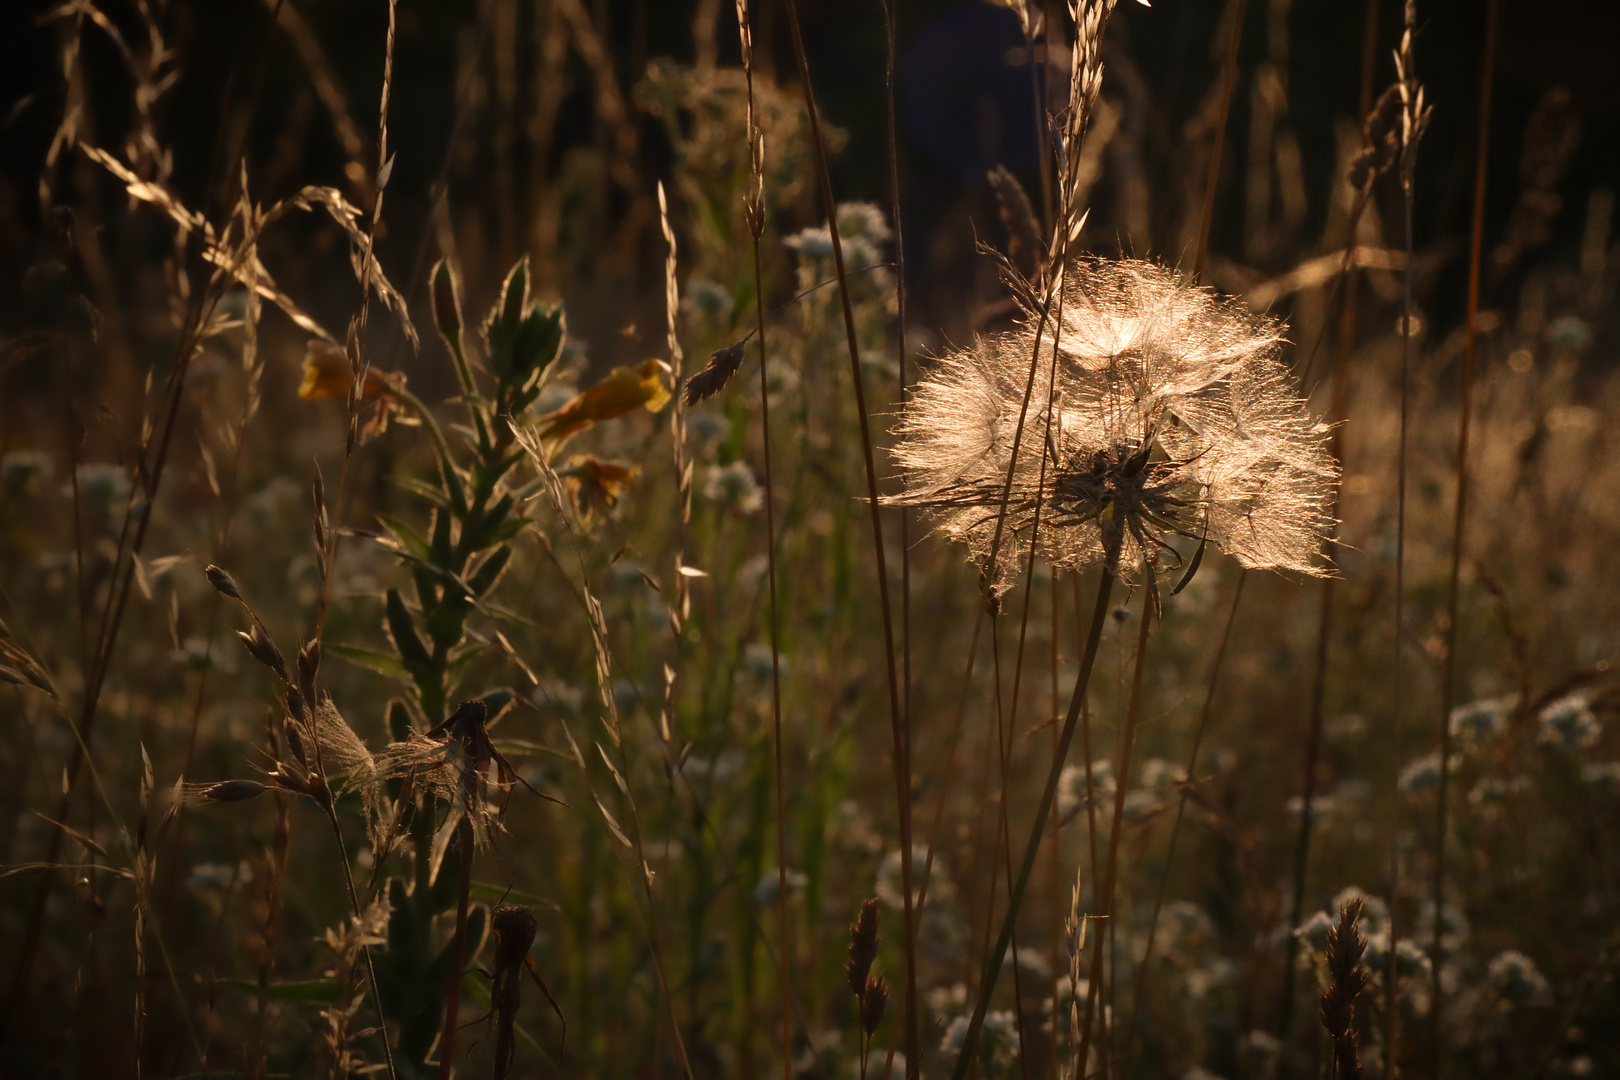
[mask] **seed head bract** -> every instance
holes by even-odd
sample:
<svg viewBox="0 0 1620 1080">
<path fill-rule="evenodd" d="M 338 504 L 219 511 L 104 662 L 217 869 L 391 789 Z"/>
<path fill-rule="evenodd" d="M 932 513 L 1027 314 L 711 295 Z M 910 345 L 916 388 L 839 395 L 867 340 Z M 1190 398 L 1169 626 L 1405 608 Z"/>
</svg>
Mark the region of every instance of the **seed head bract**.
<svg viewBox="0 0 1620 1080">
<path fill-rule="evenodd" d="M 1009 589 L 1040 521 L 1035 550 L 1061 568 L 1080 568 L 1115 553 L 1122 576 L 1174 571 L 1191 546 L 1208 541 L 1250 568 L 1284 569 L 1317 576 L 1330 572 L 1320 553 L 1332 522 L 1332 496 L 1339 470 L 1326 445 L 1329 427 L 1311 416 L 1278 357 L 1283 327 L 1156 264 L 1135 260 L 1084 259 L 1070 262 L 1036 348 L 1040 318 L 1029 312 L 1018 327 L 940 357 L 901 412 L 894 456 L 903 471 L 904 491 L 887 502 L 922 508 L 942 534 L 965 543 L 996 593 Z M 998 549 L 992 554 L 1005 492 L 1006 510 Z M 1025 417 L 1015 465 L 1013 451 L 1021 411 Z"/>
</svg>

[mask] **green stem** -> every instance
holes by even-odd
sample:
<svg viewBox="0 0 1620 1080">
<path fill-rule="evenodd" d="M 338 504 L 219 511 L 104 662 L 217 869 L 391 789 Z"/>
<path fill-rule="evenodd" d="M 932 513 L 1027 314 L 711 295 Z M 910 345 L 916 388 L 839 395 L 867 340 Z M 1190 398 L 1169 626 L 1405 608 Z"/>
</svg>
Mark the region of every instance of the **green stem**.
<svg viewBox="0 0 1620 1080">
<path fill-rule="evenodd" d="M 452 948 L 451 971 L 446 1004 L 444 1026 L 438 1053 L 438 1080 L 450 1080 L 453 1067 L 455 1041 L 458 1025 L 462 978 L 466 962 L 466 930 L 469 908 L 473 850 L 473 829 L 470 817 L 464 813 L 458 826 L 457 842 L 461 849 L 460 877 L 455 936 Z"/>
<path fill-rule="evenodd" d="M 1008 908 L 982 980 L 978 1000 L 953 1073 L 953 1080 L 965 1080 L 974 1058 L 985 1015 L 1010 942 L 1018 913 L 1041 843 L 1069 748 L 1074 735 L 1091 676 L 1108 610 L 1108 603 L 1117 574 L 1120 543 L 1116 540 L 1111 545 L 1098 591 L 1084 653 L 1059 740 L 1018 874 L 1008 901 Z"/>
</svg>

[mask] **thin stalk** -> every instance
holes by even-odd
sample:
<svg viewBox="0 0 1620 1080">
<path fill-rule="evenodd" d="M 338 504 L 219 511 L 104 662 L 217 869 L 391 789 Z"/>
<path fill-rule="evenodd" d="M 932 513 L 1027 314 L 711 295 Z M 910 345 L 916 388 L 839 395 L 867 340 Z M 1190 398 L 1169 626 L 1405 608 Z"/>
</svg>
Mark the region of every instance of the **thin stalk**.
<svg viewBox="0 0 1620 1080">
<path fill-rule="evenodd" d="M 462 984 L 466 962 L 466 931 L 470 902 L 474 835 L 470 817 L 464 813 L 457 827 L 457 841 L 460 848 L 460 875 L 455 935 L 451 955 L 451 973 L 445 1012 L 444 1025 L 439 1044 L 438 1080 L 449 1080 L 452 1073 Z M 375 982 L 368 949 L 367 954 L 368 971 Z"/>
<path fill-rule="evenodd" d="M 1497 0 L 1488 0 L 1481 72 L 1465 345 L 1461 382 L 1460 415 L 1456 458 L 1458 475 L 1447 602 L 1448 619 L 1441 691 L 1440 728 L 1440 771 L 1437 792 L 1435 858 L 1433 887 L 1434 933 L 1432 945 L 1431 1026 L 1432 1077 L 1441 1077 L 1444 1057 L 1442 964 L 1444 959 L 1442 908 L 1445 882 L 1451 742 L 1450 715 L 1454 704 L 1460 613 L 1460 571 L 1465 535 L 1469 481 L 1468 459 L 1476 361 L 1490 117 L 1499 5 Z"/>
<path fill-rule="evenodd" d="M 1197 240 L 1193 276 L 1195 280 L 1202 279 L 1206 261 L 1208 238 L 1210 231 L 1231 101 L 1237 75 L 1238 59 L 1246 10 L 1246 0 L 1231 0 L 1232 5 L 1230 37 L 1223 72 L 1222 90 L 1207 172 Z"/>
<path fill-rule="evenodd" d="M 999 647 L 999 620 L 992 618 L 991 623 L 993 661 L 995 670 L 996 710 L 996 729 L 1000 787 L 999 798 L 998 846 L 1010 897 L 1012 889 L 1011 841 L 1009 823 L 1010 764 L 1012 733 L 1010 729 L 1016 723 L 1017 679 L 1015 674 L 1013 702 L 1004 715 L 1002 707 L 1001 670 Z M 1022 981 L 1020 970 L 1018 939 L 1015 925 L 1010 941 L 1013 965 L 1014 1013 L 1018 1042 L 1019 1061 L 1028 1062 L 1023 1024 Z M 988 945 L 988 928 L 994 912 L 994 890 L 986 912 L 986 937 Z M 1027 624 L 1027 601 L 1031 591 L 1026 587 L 1025 610 Z M 1019 661 L 1023 652 L 1021 636 Z"/>
<path fill-rule="evenodd" d="M 1145 593 L 1125 727 L 1120 740 L 1119 766 L 1115 774 L 1115 804 L 1101 889 L 1097 896 L 1100 918 L 1111 920 L 1116 889 L 1118 854 L 1131 761 L 1140 710 L 1141 687 L 1149 635 L 1153 621 L 1153 607 L 1150 596 Z M 1088 1057 L 1097 1003 L 1100 996 L 1100 975 L 1103 970 L 1103 949 L 1111 925 L 1105 924 L 1104 931 L 1096 935 L 1078 1056 L 1079 1068 L 1083 1070 Z"/>
<path fill-rule="evenodd" d="M 1334 577 L 1323 578 L 1321 610 L 1317 638 L 1299 834 L 1295 851 L 1294 882 L 1290 929 L 1298 926 L 1303 917 L 1318 761 L 1325 706 L 1326 679 L 1333 618 Z M 1359 279 L 1349 274 L 1347 266 L 1328 302 L 1330 313 L 1341 281 L 1343 293 L 1336 357 L 1328 415 L 1329 420 L 1343 416 L 1350 358 L 1355 338 Z M 1380 0 L 1365 0 L 1359 99 L 1359 115 L 1366 116 L 1371 110 Z M 1293 1021 L 1297 942 L 1291 935 L 1287 944 L 1278 1030 L 1279 1041 L 1286 1054 Z M 1359 193 L 1350 215 L 1347 232 L 1346 249 L 1354 248 L 1360 217 L 1367 204 L 1370 187 Z M 1310 371 L 1330 317 L 1326 315 L 1300 380 L 1308 386 Z M 1330 455 L 1343 466 L 1342 426 L 1335 426 L 1330 437 Z M 1334 489 L 1333 519 L 1337 518 L 1338 489 Z"/>
<path fill-rule="evenodd" d="M 952 792 L 961 734 L 965 723 L 969 693 L 980 637 L 987 617 L 983 605 L 978 605 L 958 704 L 957 715 L 949 740 L 944 770 L 938 782 L 938 792 L 926 847 L 925 861 L 918 883 L 914 908 L 919 919 L 926 900 L 934 856 L 943 822 L 946 797 Z M 896 1048 L 892 1028 L 883 1077 L 889 1077 Z"/>
<path fill-rule="evenodd" d="M 1412 43 L 1416 30 L 1415 0 L 1405 0 L 1405 31 L 1396 57 L 1403 105 L 1402 143 L 1399 164 L 1403 213 L 1403 236 L 1406 261 L 1403 277 L 1399 385 L 1399 438 L 1397 458 L 1397 504 L 1390 781 L 1390 806 L 1389 953 L 1386 975 L 1385 1076 L 1399 1076 L 1395 1057 L 1399 1019 L 1399 990 L 1397 970 L 1400 887 L 1400 821 L 1401 726 L 1405 709 L 1404 652 L 1404 589 L 1410 395 L 1411 342 L 1414 280 L 1414 179 L 1417 144 L 1423 121 L 1422 90 L 1415 77 Z"/>
<path fill-rule="evenodd" d="M 1169 840 L 1164 869 L 1161 875 L 1149 924 L 1143 955 L 1137 974 L 1131 1014 L 1126 1030 L 1126 1039 L 1132 1039 L 1137 1032 L 1149 964 L 1152 956 L 1157 924 L 1162 908 L 1170 872 L 1173 866 L 1191 785 L 1195 782 L 1195 772 L 1201 746 L 1208 724 L 1223 662 L 1248 573 L 1246 568 L 1239 575 L 1228 614 L 1223 626 L 1212 665 L 1207 689 L 1189 756 L 1177 809 Z"/>
<path fill-rule="evenodd" d="M 899 397 L 902 407 L 909 398 L 906 343 L 907 315 L 906 266 L 899 174 L 900 170 L 895 102 L 896 40 L 895 0 L 882 0 L 886 36 L 885 79 L 885 109 L 888 144 L 891 215 L 894 239 L 896 296 L 896 345 Z M 908 780 L 912 775 L 912 673 L 910 516 L 908 507 L 899 509 L 901 570 L 901 643 L 902 647 L 900 693 L 905 757 L 904 772 Z M 907 1009 L 914 1009 L 916 993 L 914 965 L 908 963 L 907 986 Z M 915 952 L 915 919 L 909 917 L 904 930 L 907 936 L 905 951 L 909 957 Z"/>
<path fill-rule="evenodd" d="M 901 705 L 895 658 L 894 632 L 874 454 L 859 357 L 859 348 L 826 152 L 795 0 L 787 0 L 786 7 L 791 38 L 810 124 L 821 197 L 826 214 L 840 294 L 862 443 L 884 633 L 885 657 L 902 856 L 901 860 L 904 918 L 904 948 L 906 964 L 906 1039 L 908 1080 L 916 1080 L 918 1067 L 913 892 L 911 865 L 912 842 L 908 740 Z"/>
<path fill-rule="evenodd" d="M 1084 652 L 1055 756 L 1042 793 L 1018 875 L 1015 879 L 997 942 L 992 952 L 976 1005 L 953 1074 L 954 1080 L 964 1080 L 972 1063 L 990 998 L 1013 933 L 1013 926 L 1039 850 L 1061 775 L 1062 767 L 1078 723 L 1108 611 L 1108 601 L 1116 579 L 1119 555 L 1119 541 L 1111 540 L 1094 607 Z"/>
<path fill-rule="evenodd" d="M 764 471 L 764 504 L 767 525 L 766 542 L 770 608 L 770 640 L 772 664 L 772 703 L 778 857 L 778 908 L 781 962 L 779 966 L 782 1004 L 783 1059 L 785 1080 L 792 1080 L 791 1023 L 790 925 L 787 908 L 785 809 L 785 774 L 783 762 L 779 650 L 779 619 L 775 551 L 774 505 L 766 342 L 760 240 L 756 235 L 753 242 L 754 267 L 760 356 L 761 430 Z"/>
<path fill-rule="evenodd" d="M 1058 582 L 1059 568 L 1052 564 L 1050 596 L 1050 663 L 1052 719 L 1050 723 L 1052 756 L 1056 758 L 1058 747 L 1058 731 L 1055 714 L 1060 693 L 1058 640 L 1060 631 Z M 1061 823 L 1055 816 L 1050 823 L 1048 854 L 1048 869 L 1053 927 L 1063 927 L 1065 913 L 1062 902 L 1061 859 Z M 1057 1034 L 1060 1030 L 1061 995 L 1059 991 L 1059 972 L 1065 966 L 1060 962 L 1060 933 L 1054 932 L 1051 937 L 1052 1008 L 1051 1021 L 1054 1043 L 1053 1066 L 1055 1080 L 1061 1066 L 1056 1052 Z"/>
</svg>

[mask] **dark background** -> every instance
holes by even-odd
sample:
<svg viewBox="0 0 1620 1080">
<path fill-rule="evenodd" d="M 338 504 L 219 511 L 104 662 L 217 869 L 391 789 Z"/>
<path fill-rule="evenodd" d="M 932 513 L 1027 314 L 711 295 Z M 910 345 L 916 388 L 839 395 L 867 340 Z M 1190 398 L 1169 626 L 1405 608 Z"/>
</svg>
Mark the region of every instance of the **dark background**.
<svg viewBox="0 0 1620 1080">
<path fill-rule="evenodd" d="M 984 268 L 972 253 L 972 234 L 999 241 L 999 224 L 982 175 L 988 163 L 1005 162 L 1038 192 L 1029 74 L 1003 57 L 1021 42 L 1013 15 L 974 0 L 898 0 L 904 219 L 915 325 L 960 334 L 954 314 Z M 206 205 L 203 188 L 223 129 L 245 117 L 262 56 L 263 88 L 251 126 L 249 165 L 261 201 L 285 195 L 301 183 L 328 183 L 355 194 L 342 173 L 346 156 L 319 104 L 296 146 L 287 146 L 288 109 L 309 76 L 286 37 L 271 32 L 268 8 L 256 0 L 171 0 L 161 15 L 182 76 L 157 109 L 157 130 L 175 154 L 172 186 L 190 206 Z M 1491 128 L 1487 244 L 1500 232 L 1520 187 L 1521 142 L 1527 118 L 1549 86 L 1569 86 L 1585 131 L 1561 185 L 1562 204 L 1545 257 L 1567 258 L 1579 240 L 1588 192 L 1620 181 L 1620 6 L 1604 0 L 1558 0 L 1530 5 L 1505 2 Z M 1212 255 L 1235 257 L 1242 244 L 1241 184 L 1250 72 L 1267 54 L 1269 22 L 1281 12 L 1288 26 L 1288 124 L 1299 140 L 1310 207 L 1303 239 L 1319 233 L 1335 168 L 1335 125 L 1354 121 L 1358 106 L 1365 5 L 1341 0 L 1247 3 L 1243 47 L 1210 243 Z M 422 281 L 404 281 L 423 242 L 428 195 L 441 168 L 456 111 L 458 51 L 477 46 L 478 7 L 444 0 L 401 0 L 391 138 L 397 156 L 380 250 L 385 267 L 419 301 Z M 46 245 L 37 178 L 65 102 L 55 27 L 40 17 L 54 4 L 12 1 L 0 12 L 0 336 L 14 337 L 27 320 L 24 281 Z M 1418 65 L 1435 111 L 1418 172 L 1416 236 L 1419 247 L 1449 238 L 1466 245 L 1484 0 L 1432 0 L 1419 6 Z M 813 75 L 826 118 L 850 134 L 833 168 L 838 198 L 888 202 L 883 81 L 885 41 L 880 0 L 807 0 L 799 6 Z M 1109 30 L 1108 51 L 1130 55 L 1153 95 L 1144 155 L 1156 193 L 1183 167 L 1180 133 L 1219 76 L 1221 3 L 1210 0 L 1160 0 L 1153 8 L 1122 0 Z M 298 6 L 324 46 L 372 158 L 387 15 L 384 0 L 327 0 Z M 693 60 L 693 2 L 594 0 L 593 14 L 611 49 L 626 101 L 650 57 Z M 106 35 L 87 32 L 84 61 L 91 78 L 86 137 L 116 150 L 131 125 L 131 82 Z M 333 284 L 309 301 L 319 317 L 341 326 L 352 309 L 341 246 L 326 238 L 324 258 L 305 252 L 303 271 Z M 755 0 L 759 66 L 795 83 L 783 0 Z M 592 139 L 595 104 L 588 74 L 581 68 L 561 111 L 552 156 Z M 1454 258 L 1436 280 L 1430 308 L 1441 329 L 1458 321 L 1465 290 L 1464 260 Z M 1402 5 L 1379 3 L 1375 92 L 1391 80 Z M 640 170 L 648 188 L 669 169 L 667 138 L 655 120 L 641 117 Z M 451 204 L 489 198 L 485 176 L 476 160 L 449 169 Z M 1156 203 L 1150 252 L 1132 237 L 1133 253 L 1181 260 L 1170 216 Z M 719 3 L 716 37 L 720 64 L 736 64 L 735 12 Z M 134 244 L 166 245 L 164 227 L 147 216 L 127 223 Z M 130 0 L 103 0 L 102 9 L 129 36 L 140 33 Z M 590 280 L 563 283 L 564 298 L 590 320 Z M 123 200 L 111 178 L 100 177 L 100 196 L 114 222 Z M 1097 185 L 1098 221 L 1107 218 L 1108 185 Z M 780 233 L 812 222 L 782 221 Z M 646 262 L 658 257 L 649 235 Z"/>
</svg>

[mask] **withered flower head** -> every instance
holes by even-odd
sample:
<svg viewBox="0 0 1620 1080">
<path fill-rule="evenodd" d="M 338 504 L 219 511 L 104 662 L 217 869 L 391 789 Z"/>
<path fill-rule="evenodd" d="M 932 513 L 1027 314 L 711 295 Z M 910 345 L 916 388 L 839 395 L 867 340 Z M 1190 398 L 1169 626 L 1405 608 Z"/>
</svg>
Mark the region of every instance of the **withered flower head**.
<svg viewBox="0 0 1620 1080">
<path fill-rule="evenodd" d="M 353 368 L 347 353 L 340 347 L 317 340 L 311 340 L 306 349 L 298 395 L 301 399 L 346 398 L 353 380 Z M 398 390 L 405 378 L 402 373 L 386 373 L 373 368 L 367 368 L 363 396 L 388 396 Z"/>
<path fill-rule="evenodd" d="M 1017 328 L 941 358 L 901 413 L 895 457 L 904 471 L 905 491 L 887 502 L 923 508 L 941 532 L 966 544 L 996 594 L 1009 588 L 1029 544 L 1040 504 L 1039 554 L 1061 567 L 1076 568 L 1113 557 L 1122 575 L 1163 573 L 1181 562 L 1169 537 L 1213 543 L 1246 566 L 1326 575 L 1319 551 L 1331 523 L 1331 496 L 1339 471 L 1326 446 L 1328 427 L 1311 417 L 1277 356 L 1283 328 L 1155 264 L 1134 260 L 1079 260 L 1068 265 L 1036 358 L 1036 319 L 1031 315 Z M 1015 466 L 1012 449 L 1034 358 L 1038 360 Z M 999 548 L 992 554 L 1010 465 L 1012 478 Z"/>
<path fill-rule="evenodd" d="M 536 419 L 537 429 L 541 439 L 553 446 L 559 446 L 573 436 L 603 421 L 615 419 L 642 407 L 653 414 L 659 412 L 671 398 L 659 360 L 649 359 L 640 364 L 616 367 L 606 376 L 556 410 Z"/>
</svg>

